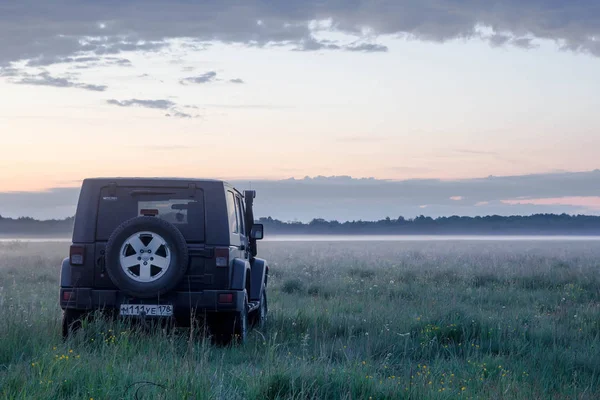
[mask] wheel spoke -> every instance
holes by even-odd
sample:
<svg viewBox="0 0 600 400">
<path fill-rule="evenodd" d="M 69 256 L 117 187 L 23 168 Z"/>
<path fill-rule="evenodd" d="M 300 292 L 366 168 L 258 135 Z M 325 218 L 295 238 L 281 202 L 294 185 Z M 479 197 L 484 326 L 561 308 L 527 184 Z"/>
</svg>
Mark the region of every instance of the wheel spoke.
<svg viewBox="0 0 600 400">
<path fill-rule="evenodd" d="M 121 247 L 119 261 L 121 269 L 127 274 L 130 279 L 138 282 L 149 283 L 158 279 L 169 269 L 171 262 L 171 256 L 167 242 L 161 235 L 151 231 L 140 231 L 133 234 L 123 242 Z"/>
<path fill-rule="evenodd" d="M 125 257 L 121 259 L 121 265 L 125 268 L 129 268 L 135 265 L 141 264 L 140 263 L 140 262 L 137 255 L 130 255 L 132 256 Z"/>
<path fill-rule="evenodd" d="M 145 264 L 143 263 L 141 264 L 140 265 L 140 274 L 139 276 L 140 280 L 145 281 L 149 281 L 151 277 L 151 271 L 150 264 L 143 265 Z"/>
<path fill-rule="evenodd" d="M 150 263 L 153 265 L 162 269 L 164 269 L 168 267 L 169 263 L 169 259 L 168 259 L 164 257 L 154 255 L 154 260 Z"/>
<path fill-rule="evenodd" d="M 135 236 L 130 238 L 129 243 L 136 253 L 139 253 L 141 249 L 142 249 L 145 247 L 143 243 L 138 236 Z"/>
<path fill-rule="evenodd" d="M 151 249 L 152 254 L 155 254 L 158 249 L 159 249 L 162 244 L 163 246 L 163 241 L 156 237 L 153 237 L 151 241 L 147 246 L 150 251 Z"/>
</svg>

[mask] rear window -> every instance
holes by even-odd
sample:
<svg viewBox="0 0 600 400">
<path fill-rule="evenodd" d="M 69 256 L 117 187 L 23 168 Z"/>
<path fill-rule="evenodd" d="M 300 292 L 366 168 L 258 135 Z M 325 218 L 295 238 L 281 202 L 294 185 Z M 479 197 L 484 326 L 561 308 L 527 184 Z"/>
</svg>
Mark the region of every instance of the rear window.
<svg viewBox="0 0 600 400">
<path fill-rule="evenodd" d="M 129 187 L 118 187 L 112 190 L 107 187 L 101 190 L 96 235 L 96 239 L 101 241 L 107 240 L 113 231 L 123 222 L 136 216 L 149 215 L 162 219 L 175 225 L 188 241 L 204 242 L 204 198 L 202 189 L 195 189 L 192 193 L 186 188 L 151 188 Z"/>
</svg>

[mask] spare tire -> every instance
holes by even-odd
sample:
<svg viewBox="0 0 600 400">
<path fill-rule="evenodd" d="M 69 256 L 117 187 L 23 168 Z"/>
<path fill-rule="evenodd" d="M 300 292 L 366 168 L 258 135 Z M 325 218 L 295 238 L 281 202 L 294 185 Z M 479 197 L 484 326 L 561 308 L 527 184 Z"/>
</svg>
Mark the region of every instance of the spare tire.
<svg viewBox="0 0 600 400">
<path fill-rule="evenodd" d="M 110 278 L 119 289 L 128 294 L 140 298 L 148 298 L 158 296 L 173 290 L 183 277 L 188 267 L 188 251 L 185 239 L 179 230 L 173 224 L 155 217 L 141 216 L 126 221 L 116 228 L 109 238 L 106 248 L 106 269 Z"/>
</svg>

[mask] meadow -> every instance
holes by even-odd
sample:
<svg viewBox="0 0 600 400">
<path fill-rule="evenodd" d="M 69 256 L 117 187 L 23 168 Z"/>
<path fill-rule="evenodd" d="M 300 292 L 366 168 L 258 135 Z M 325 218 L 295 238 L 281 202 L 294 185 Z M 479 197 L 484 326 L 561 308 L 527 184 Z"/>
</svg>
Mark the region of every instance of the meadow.
<svg viewBox="0 0 600 400">
<path fill-rule="evenodd" d="M 145 332 L 121 322 L 96 322 L 68 342 L 61 341 L 58 296 L 59 264 L 68 251 L 67 243 L 0 243 L 0 397 L 4 399 L 459 399 L 600 399 L 600 242 L 485 242 L 433 241 L 429 242 L 260 242 L 260 255 L 270 260 L 268 329 L 251 332 L 248 344 L 242 347 L 217 347 L 193 330 Z"/>
</svg>

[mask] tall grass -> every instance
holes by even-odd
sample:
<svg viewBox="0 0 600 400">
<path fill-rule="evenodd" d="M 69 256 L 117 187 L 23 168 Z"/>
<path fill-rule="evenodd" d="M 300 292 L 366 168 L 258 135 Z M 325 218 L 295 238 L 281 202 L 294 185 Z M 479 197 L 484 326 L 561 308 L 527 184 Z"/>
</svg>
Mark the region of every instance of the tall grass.
<svg viewBox="0 0 600 400">
<path fill-rule="evenodd" d="M 0 397 L 10 399 L 155 399 L 298 399 L 549 398 L 592 399 L 600 397 L 600 246 L 593 242 L 435 242 L 303 243 L 261 242 L 261 255 L 270 261 L 268 330 L 251 332 L 249 343 L 243 347 L 215 347 L 200 334 L 141 330 L 124 322 L 93 322 L 79 335 L 64 344 L 60 337 L 60 310 L 58 306 L 58 267 L 67 250 L 65 243 L 0 243 Z"/>
</svg>

